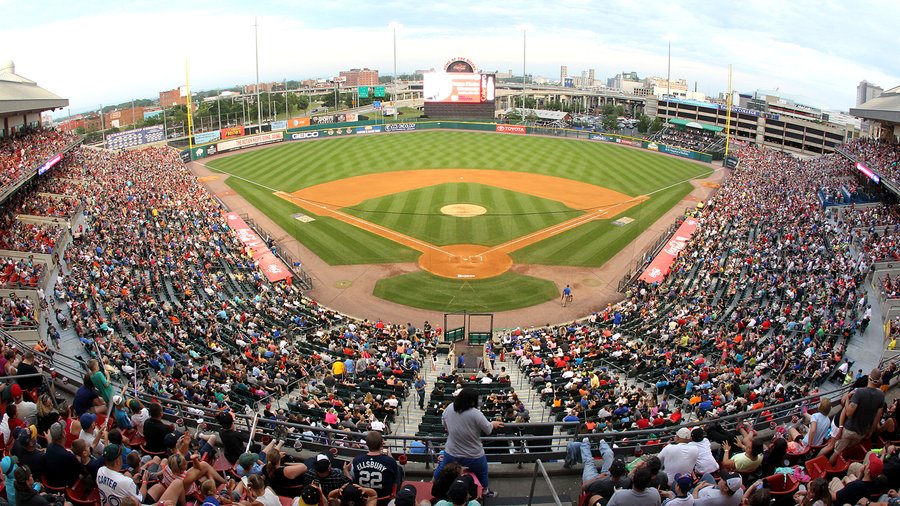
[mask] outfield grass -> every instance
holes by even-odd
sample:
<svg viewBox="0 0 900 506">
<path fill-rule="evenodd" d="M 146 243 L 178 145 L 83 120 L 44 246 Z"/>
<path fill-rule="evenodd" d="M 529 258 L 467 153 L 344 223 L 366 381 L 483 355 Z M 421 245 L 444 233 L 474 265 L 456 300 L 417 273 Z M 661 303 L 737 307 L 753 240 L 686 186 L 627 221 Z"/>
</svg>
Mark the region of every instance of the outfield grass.
<svg viewBox="0 0 900 506">
<path fill-rule="evenodd" d="M 462 281 L 436 276 L 426 272 L 421 271 L 378 280 L 374 290 L 374 296 L 416 308 L 448 312 L 498 312 L 532 306 L 559 297 L 559 289 L 553 282 L 511 272 L 492 278 L 477 280 Z"/>
<path fill-rule="evenodd" d="M 356 206 L 341 209 L 347 213 L 438 246 L 464 243 L 488 246 L 494 246 L 563 221 L 579 216 L 584 212 L 572 209 L 559 202 L 476 183 L 446 183 L 368 200 Z M 481 205 L 487 209 L 487 213 L 481 216 L 462 218 L 442 214 L 440 210 L 444 205 L 462 203 Z"/>
<path fill-rule="evenodd" d="M 407 134 L 358 136 L 312 141 L 288 142 L 278 146 L 227 157 L 213 159 L 206 163 L 211 168 L 240 176 L 275 189 L 290 192 L 318 184 L 352 176 L 398 170 L 442 168 L 467 168 L 523 171 L 567 178 L 609 188 L 631 196 L 641 195 L 681 181 L 709 174 L 709 169 L 694 163 L 641 150 L 627 148 L 607 143 L 553 138 L 452 131 L 426 131 Z"/>
</svg>

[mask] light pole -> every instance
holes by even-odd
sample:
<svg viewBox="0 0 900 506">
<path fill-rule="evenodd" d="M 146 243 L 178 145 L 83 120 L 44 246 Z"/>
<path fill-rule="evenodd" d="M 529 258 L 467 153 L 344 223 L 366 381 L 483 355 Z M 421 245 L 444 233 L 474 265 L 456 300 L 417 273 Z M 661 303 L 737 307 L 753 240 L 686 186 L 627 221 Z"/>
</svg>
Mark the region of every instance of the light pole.
<svg viewBox="0 0 900 506">
<path fill-rule="evenodd" d="M 667 95 L 670 95 L 671 70 L 671 36 L 668 41 L 668 54 L 667 77 Z"/>
<path fill-rule="evenodd" d="M 261 115 L 260 92 L 259 76 L 258 55 L 258 25 L 257 18 L 254 18 L 255 38 L 256 82 L 256 98 L 258 122 L 258 133 L 261 132 Z"/>
<path fill-rule="evenodd" d="M 217 101 L 218 119 L 218 127 L 221 131 L 222 128 L 221 119 L 221 100 L 220 102 L 221 97 L 217 95 L 216 103 Z"/>
</svg>

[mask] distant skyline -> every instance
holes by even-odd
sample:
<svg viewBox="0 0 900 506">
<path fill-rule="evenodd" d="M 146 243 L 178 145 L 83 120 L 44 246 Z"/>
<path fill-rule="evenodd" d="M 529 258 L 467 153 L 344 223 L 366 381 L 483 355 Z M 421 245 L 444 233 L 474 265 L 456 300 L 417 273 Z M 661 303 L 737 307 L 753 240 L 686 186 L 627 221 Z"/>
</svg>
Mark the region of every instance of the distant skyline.
<svg viewBox="0 0 900 506">
<path fill-rule="evenodd" d="M 844 111 L 855 105 L 856 85 L 863 79 L 887 89 L 900 84 L 900 60 L 892 55 L 900 13 L 895 1 L 756 1 L 748 5 L 710 1 L 666 2 L 656 0 L 488 2 L 463 0 L 447 3 L 382 0 L 375 8 L 346 0 L 316 1 L 283 0 L 194 2 L 155 1 L 113 2 L 106 0 L 87 2 L 0 0 L 0 37 L 7 42 L 0 51 L 0 60 L 14 60 L 17 72 L 70 101 L 72 113 L 135 99 L 158 97 L 158 92 L 185 84 L 185 57 L 190 59 L 191 91 L 225 87 L 255 82 L 253 19 L 258 16 L 260 81 L 335 77 L 340 70 L 366 66 L 389 76 L 393 70 L 393 23 L 397 23 L 397 71 L 401 74 L 439 66 L 452 57 L 466 56 L 482 69 L 508 71 L 521 77 L 523 28 L 527 31 L 526 73 L 558 80 L 560 65 L 567 65 L 571 76 L 592 68 L 601 82 L 620 72 L 636 71 L 641 77 L 666 75 L 668 39 L 672 39 L 672 76 L 711 96 L 727 90 L 728 64 L 734 64 L 734 91 L 775 90 L 809 98 L 812 105 Z"/>
</svg>

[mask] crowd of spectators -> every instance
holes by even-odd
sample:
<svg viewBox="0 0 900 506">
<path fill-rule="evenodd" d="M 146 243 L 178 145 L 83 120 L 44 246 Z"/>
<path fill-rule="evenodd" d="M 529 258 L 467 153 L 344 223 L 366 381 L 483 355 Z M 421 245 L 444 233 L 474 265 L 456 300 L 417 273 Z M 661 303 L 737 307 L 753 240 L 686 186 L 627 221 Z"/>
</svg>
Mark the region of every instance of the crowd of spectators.
<svg viewBox="0 0 900 506">
<path fill-rule="evenodd" d="M 585 323 L 512 332 L 502 340 L 560 420 L 565 416 L 590 421 L 593 433 L 671 425 L 691 421 L 708 421 L 721 416 L 770 406 L 811 395 L 833 374 L 843 358 L 846 341 L 853 336 L 866 305 L 862 285 L 869 265 L 865 257 L 850 250 L 851 236 L 832 224 L 816 201 L 815 190 L 819 183 L 849 175 L 847 167 L 828 160 L 799 161 L 784 154 L 744 147 L 739 153 L 742 163 L 697 217 L 697 230 L 660 285 L 636 284 L 623 301 L 595 314 Z M 644 381 L 643 385 L 615 372 L 628 370 Z"/>
<path fill-rule="evenodd" d="M 713 132 L 705 130 L 688 129 L 680 130 L 673 128 L 666 128 L 650 137 L 650 140 L 668 145 L 677 146 L 697 151 L 706 151 L 714 144 L 719 142 L 720 138 Z"/>
<path fill-rule="evenodd" d="M 27 298 L 17 296 L 14 291 L 10 295 L 0 298 L 0 327 L 7 331 L 14 330 L 19 330 L 25 328 L 35 328 L 37 324 L 35 307 L 33 302 Z"/>
<path fill-rule="evenodd" d="M 4 138 L 0 143 L 0 190 L 17 181 L 23 176 L 77 140 L 78 136 L 73 132 L 65 132 L 49 129 L 40 129 L 38 130 L 27 130 L 8 138 Z"/>
<path fill-rule="evenodd" d="M 854 156 L 859 161 L 875 172 L 894 181 L 898 180 L 898 162 L 900 162 L 900 147 L 896 144 L 869 138 L 857 138 L 843 145 L 842 148 Z"/>
<path fill-rule="evenodd" d="M 0 218 L 0 229 L 3 233 L 0 237 L 0 250 L 10 250 L 31 253 L 52 254 L 56 245 L 62 234 L 63 230 L 60 226 L 53 224 L 20 222 L 13 217 L 7 217 L 7 219 Z"/>
<path fill-rule="evenodd" d="M 34 260 L 32 256 L 26 258 L 0 257 L 0 288 L 7 289 L 30 289 L 35 290 L 39 287 L 39 283 L 43 278 L 47 270 L 46 264 Z"/>
</svg>

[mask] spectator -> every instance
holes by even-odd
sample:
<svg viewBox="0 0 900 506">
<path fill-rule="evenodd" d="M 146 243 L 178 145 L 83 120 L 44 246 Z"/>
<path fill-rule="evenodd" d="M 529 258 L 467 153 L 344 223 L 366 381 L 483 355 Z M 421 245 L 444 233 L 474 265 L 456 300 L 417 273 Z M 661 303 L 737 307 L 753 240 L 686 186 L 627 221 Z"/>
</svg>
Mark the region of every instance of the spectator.
<svg viewBox="0 0 900 506">
<path fill-rule="evenodd" d="M 658 456 L 662 464 L 662 469 L 670 477 L 669 487 L 673 486 L 674 480 L 676 475 L 690 475 L 698 463 L 699 448 L 691 443 L 691 430 L 686 427 L 681 427 L 676 433 L 674 442 L 667 445 L 661 450 Z"/>
<path fill-rule="evenodd" d="M 838 455 L 848 448 L 853 446 L 870 437 L 874 432 L 880 422 L 884 404 L 884 393 L 880 390 L 881 380 L 881 369 L 875 368 L 869 374 L 866 387 L 855 389 L 847 404 L 840 414 L 839 430 L 834 448 L 834 453 L 828 458 L 833 465 Z"/>
<path fill-rule="evenodd" d="M 702 477 L 700 482 L 695 487 L 693 493 L 695 499 L 694 506 L 737 506 L 741 504 L 743 499 L 743 495 L 742 480 L 740 476 L 734 475 L 722 474 L 720 479 L 717 482 L 712 476 L 707 474 Z"/>
<path fill-rule="evenodd" d="M 478 408 L 478 394 L 476 390 L 467 387 L 462 389 L 456 397 L 451 405 L 444 410 L 442 417 L 443 426 L 449 432 L 444 451 L 444 456 L 434 473 L 434 477 L 438 476 L 443 466 L 452 462 L 458 462 L 472 471 L 484 488 L 483 497 L 494 497 L 496 493 L 489 489 L 487 462 L 480 438 L 482 434 L 490 435 L 494 429 L 503 428 L 504 424 L 498 421 L 490 422 Z"/>
<path fill-rule="evenodd" d="M 79 458 L 65 448 L 65 441 L 64 426 L 60 421 L 50 427 L 48 435 L 50 441 L 46 450 L 44 464 L 46 469 L 51 469 L 55 471 L 44 475 L 48 485 L 58 488 L 72 487 L 78 478 L 84 471 L 84 467 Z"/>
<path fill-rule="evenodd" d="M 659 506 L 661 503 L 661 498 L 658 490 L 650 486 L 652 475 L 649 469 L 644 465 L 635 470 L 632 480 L 632 487 L 628 489 L 623 488 L 616 491 L 608 501 L 607 506 Z"/>
<path fill-rule="evenodd" d="M 353 482 L 361 487 L 375 490 L 377 498 L 383 498 L 382 504 L 386 504 L 394 494 L 396 486 L 403 481 L 400 468 L 395 460 L 389 455 L 384 453 L 382 433 L 375 431 L 367 431 L 365 440 L 368 451 L 365 455 L 355 456 L 351 463 L 350 474 Z"/>
</svg>

